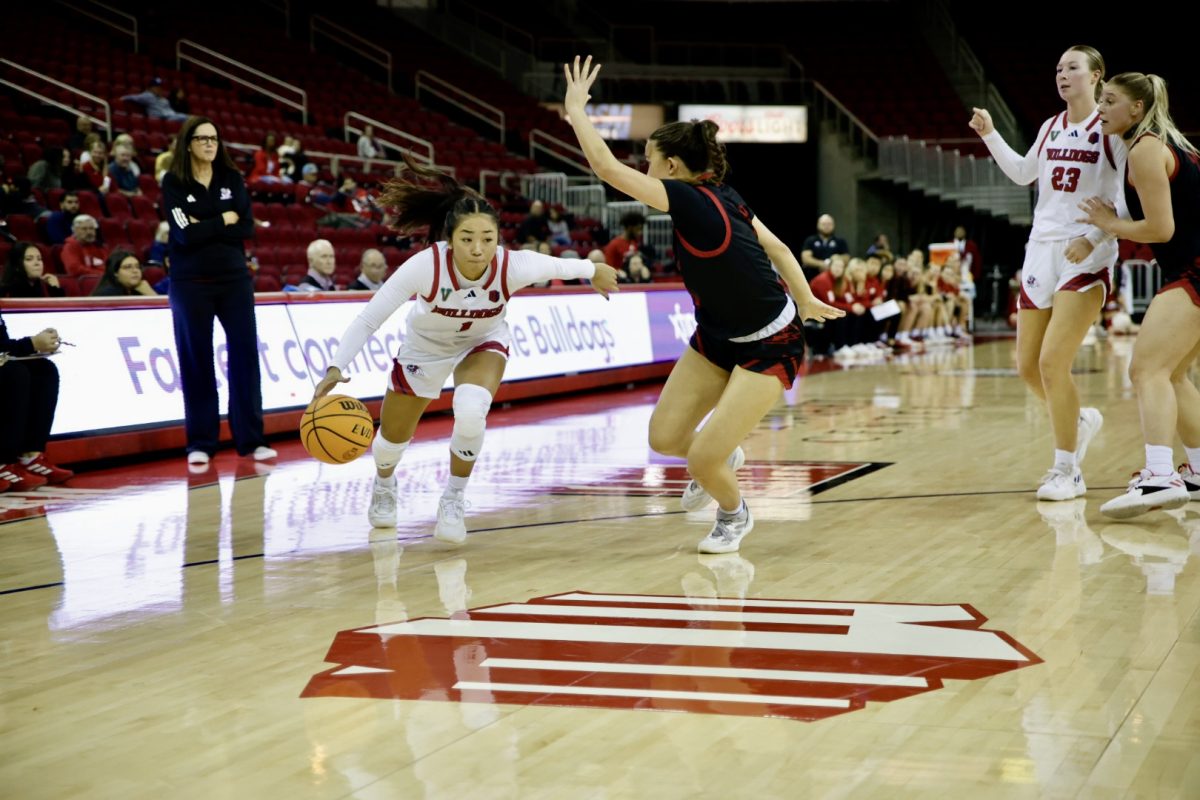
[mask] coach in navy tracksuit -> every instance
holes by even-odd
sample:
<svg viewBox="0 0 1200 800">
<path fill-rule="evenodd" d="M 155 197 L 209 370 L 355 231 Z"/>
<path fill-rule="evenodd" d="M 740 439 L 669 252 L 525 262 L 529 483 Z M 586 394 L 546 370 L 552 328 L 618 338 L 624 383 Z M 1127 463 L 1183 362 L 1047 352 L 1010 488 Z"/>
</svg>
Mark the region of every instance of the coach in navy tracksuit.
<svg viewBox="0 0 1200 800">
<path fill-rule="evenodd" d="M 214 318 L 219 320 L 227 336 L 230 428 L 238 454 L 263 459 L 277 455 L 265 444 L 252 276 L 247 267 L 244 241 L 254 233 L 250 199 L 241 174 L 227 153 L 213 123 L 205 117 L 191 117 L 178 135 L 171 169 L 162 178 L 163 205 L 170 228 L 171 281 L 169 291 L 185 406 L 188 464 L 203 468 L 218 448 L 219 412 L 212 343 Z"/>
</svg>

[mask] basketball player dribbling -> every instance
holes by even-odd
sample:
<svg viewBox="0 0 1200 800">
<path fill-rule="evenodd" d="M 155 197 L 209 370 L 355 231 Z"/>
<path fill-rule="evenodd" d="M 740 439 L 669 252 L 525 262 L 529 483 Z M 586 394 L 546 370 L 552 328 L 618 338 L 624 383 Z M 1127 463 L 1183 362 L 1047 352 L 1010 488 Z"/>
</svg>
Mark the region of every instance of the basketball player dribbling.
<svg viewBox="0 0 1200 800">
<path fill-rule="evenodd" d="M 673 217 L 679 268 L 696 307 L 697 329 L 683 355 L 674 366 L 651 417 L 649 435 L 651 448 L 665 455 L 686 457 L 692 479 L 681 500 L 686 511 L 703 509 L 714 497 L 719 504 L 715 526 L 697 548 L 704 553 L 734 552 L 753 527 L 753 518 L 739 490 L 735 470 L 745 463 L 741 443 L 796 379 L 804 353 L 802 319 L 828 320 L 846 313 L 815 298 L 794 255 L 746 206 L 739 194 L 721 181 L 727 169 L 724 146 L 716 141 L 717 125 L 711 121 L 670 123 L 653 132 L 646 146 L 647 174 L 618 161 L 586 115 L 585 106 L 601 65 L 592 66 L 590 58 L 563 66 L 567 85 L 564 107 L 589 164 L 601 180 L 627 195 Z M 695 430 L 708 413 L 712 413 L 702 430 Z"/>
<path fill-rule="evenodd" d="M 1017 348 L 1018 371 L 1032 392 L 1047 404 L 1054 440 L 1054 461 L 1037 490 L 1038 500 L 1068 501 L 1087 492 L 1080 467 L 1089 444 L 1104 420 L 1096 408 L 1080 408 L 1079 394 L 1071 374 L 1072 361 L 1104 303 L 1110 282 L 1109 271 L 1117 256 L 1116 240 L 1096 227 L 1077 221 L 1079 200 L 1093 195 L 1116 201 L 1123 148 L 1115 139 L 1101 132 L 1097 106 L 1105 70 L 1102 57 L 1093 47 L 1074 46 L 1062 54 L 1056 69 L 1056 86 L 1067 108 L 1042 124 L 1032 149 L 1023 157 L 1011 149 L 995 129 L 988 110 L 976 108 L 969 124 L 982 138 L 1000 168 L 1016 183 L 1023 185 L 1038 182 L 1038 198 L 1024 263 L 1018 307 Z"/>
<path fill-rule="evenodd" d="M 431 246 L 411 257 L 392 275 L 343 334 L 329 369 L 314 391 L 314 398 L 327 394 L 337 383 L 350 380 L 343 375 L 374 331 L 415 294 L 415 303 L 408 316 L 406 337 L 396 356 L 372 449 L 377 470 L 368 517 L 373 527 L 395 527 L 397 482 L 394 472 L 428 404 L 438 397 L 449 375 L 454 376 L 451 472 L 448 485 L 440 500 L 435 538 L 456 544 L 466 540 L 464 492 L 483 443 L 487 415 L 504 373 L 509 352 L 510 330 L 505 318 L 509 297 L 520 288 L 554 279 L 590 279 L 594 289 L 604 296 L 618 289 L 615 269 L 586 260 L 556 258 L 531 251 L 510 251 L 500 246 L 499 216 L 484 197 L 441 172 L 416 165 L 405 157 L 409 170 L 421 177 L 439 181 L 436 188 L 404 180 L 390 181 L 378 201 L 382 207 L 394 209 L 397 229 L 407 231 L 428 226 Z"/>
</svg>

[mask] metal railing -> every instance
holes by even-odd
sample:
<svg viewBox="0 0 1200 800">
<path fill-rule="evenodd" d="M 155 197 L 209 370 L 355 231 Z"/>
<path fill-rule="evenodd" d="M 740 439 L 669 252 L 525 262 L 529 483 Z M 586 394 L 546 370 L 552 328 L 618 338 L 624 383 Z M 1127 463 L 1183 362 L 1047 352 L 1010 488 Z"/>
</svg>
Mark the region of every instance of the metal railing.
<svg viewBox="0 0 1200 800">
<path fill-rule="evenodd" d="M 180 39 L 176 45 L 176 69 L 182 69 L 182 63 L 186 61 L 244 86 L 301 112 L 303 124 L 308 125 L 308 103 L 306 91 L 237 60 L 187 39 Z M 234 68 L 240 69 L 258 78 L 258 82 L 229 72 L 225 69 L 197 55 L 184 53 L 185 49 L 195 50 L 211 59 Z M 292 93 L 292 97 L 281 95 L 276 90 Z"/>
<path fill-rule="evenodd" d="M 646 216 L 648 210 L 646 205 L 638 201 L 609 201 L 605 205 L 602 221 L 605 228 L 614 236 L 621 232 L 620 220 L 626 213 L 636 212 Z"/>
<path fill-rule="evenodd" d="M 134 53 L 138 53 L 140 44 L 139 35 L 139 24 L 137 18 L 130 14 L 95 0 L 79 0 L 79 2 L 68 2 L 68 0 L 56 0 L 60 4 L 132 38 Z"/>
<path fill-rule="evenodd" d="M 537 152 L 541 152 L 588 175 L 592 174 L 592 169 L 588 163 L 584 151 L 575 145 L 552 135 L 541 129 L 535 128 L 530 131 L 529 140 L 529 156 L 532 160 Z"/>
<path fill-rule="evenodd" d="M 567 187 L 564 193 L 564 206 L 573 215 L 590 217 L 599 220 L 603 217 L 604 209 L 607 198 L 605 187 L 595 177 L 583 178 L 569 178 Z"/>
<path fill-rule="evenodd" d="M 311 163 L 322 162 L 328 162 L 331 174 L 338 175 L 343 162 L 357 162 L 363 164 L 363 172 L 370 172 L 373 165 L 382 165 L 390 168 L 393 175 L 399 176 L 407 166 L 401 161 L 377 158 L 368 159 L 355 155 L 340 154 L 323 151 L 311 151 L 305 150 L 304 155 Z M 251 154 L 262 149 L 260 145 L 247 143 L 227 142 L 226 147 L 233 150 L 243 151 Z M 292 181 L 293 186 L 301 181 Z"/>
<path fill-rule="evenodd" d="M 1032 187 L 1015 185 L 990 158 L 980 159 L 922 141 L 914 141 L 904 137 L 887 137 L 880 140 L 878 164 L 880 177 L 909 185 L 913 189 L 991 214 L 1007 216 L 1013 223 L 1028 224 L 1032 221 Z"/>
<path fill-rule="evenodd" d="M 19 71 L 27 75 L 41 80 L 93 102 L 103 110 L 103 120 L 79 108 L 60 101 L 49 96 L 38 92 L 27 86 L 24 82 L 18 83 L 0 77 L 0 84 L 8 87 L 77 116 L 83 116 L 105 129 L 107 141 L 112 141 L 113 135 L 112 114 L 110 104 L 103 99 L 5 58 L 0 58 L 0 64 Z"/>
<path fill-rule="evenodd" d="M 647 217 L 643 230 L 643 241 L 654 248 L 656 259 L 664 260 L 667 251 L 673 247 L 673 220 L 668 214 L 654 214 Z"/>
<path fill-rule="evenodd" d="M 391 52 L 376 44 L 320 15 L 312 15 L 310 19 L 309 31 L 310 35 L 310 51 L 316 52 L 316 37 L 320 35 L 356 52 L 360 56 L 382 67 L 385 71 L 389 93 L 393 91 L 393 58 Z"/>
<path fill-rule="evenodd" d="M 347 143 L 351 141 L 351 136 L 360 135 L 364 132 L 364 128 L 360 128 L 352 124 L 353 120 L 361 121 L 364 125 L 371 125 L 377 132 L 382 131 L 406 141 L 408 146 L 380 138 L 381 143 L 398 151 L 407 151 L 420 158 L 430 165 L 435 165 L 435 147 L 433 143 L 377 120 L 353 111 L 348 111 L 344 116 L 344 133 Z M 415 151 L 414 146 L 423 148 L 424 152 Z"/>
<path fill-rule="evenodd" d="M 567 176 L 563 173 L 539 173 L 522 175 L 520 179 L 521 183 L 521 193 L 526 197 L 557 205 L 564 205 L 567 186 Z"/>
<path fill-rule="evenodd" d="M 503 144 L 506 128 L 506 117 L 504 112 L 498 108 L 487 103 L 480 98 L 424 70 L 418 70 L 415 75 L 415 97 L 419 102 L 422 90 L 449 103 L 489 125 L 497 128 L 499 141 Z"/>
<path fill-rule="evenodd" d="M 879 137 L 872 132 L 870 128 L 840 102 L 819 82 L 811 81 L 813 92 L 812 97 L 818 119 L 831 121 L 839 132 L 847 137 L 850 142 L 863 156 L 873 157 L 878 153 Z"/>
<path fill-rule="evenodd" d="M 1124 277 L 1129 279 L 1124 285 L 1129 287 L 1129 297 L 1131 301 L 1131 313 L 1137 314 L 1144 313 L 1152 300 L 1162 286 L 1162 277 L 1160 268 L 1156 260 L 1148 261 L 1140 259 L 1127 259 L 1119 266 L 1124 272 Z"/>
<path fill-rule="evenodd" d="M 479 192 L 483 195 L 487 196 L 489 188 L 489 180 L 495 177 L 498 191 L 502 192 L 510 190 L 510 183 L 512 179 L 520 177 L 519 173 L 509 170 L 503 170 L 481 169 L 479 172 Z"/>
</svg>

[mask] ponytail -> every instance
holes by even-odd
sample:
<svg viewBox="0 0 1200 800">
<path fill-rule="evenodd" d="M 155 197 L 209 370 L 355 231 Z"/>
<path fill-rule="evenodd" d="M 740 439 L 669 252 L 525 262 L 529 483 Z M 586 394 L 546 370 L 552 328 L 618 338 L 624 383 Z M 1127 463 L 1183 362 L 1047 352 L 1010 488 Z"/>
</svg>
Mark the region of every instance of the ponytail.
<svg viewBox="0 0 1200 800">
<path fill-rule="evenodd" d="M 379 204 L 395 216 L 394 228 L 405 233 L 428 226 L 430 241 L 449 239 L 462 217 L 478 214 L 489 216 L 499 226 L 499 216 L 485 197 L 448 174 L 438 169 L 417 164 L 407 151 L 402 151 L 402 158 L 409 172 L 427 182 L 421 183 L 406 179 L 394 179 L 387 182 L 378 200 Z M 428 185 L 429 180 L 436 181 L 437 186 Z"/>
<path fill-rule="evenodd" d="M 715 139 L 720 126 L 710 120 L 668 123 L 656 130 L 650 137 L 663 157 L 678 157 L 690 171 L 696 174 L 699 180 L 709 179 L 720 184 L 729 172 L 725 146 Z"/>
<path fill-rule="evenodd" d="M 1137 124 L 1129 138 L 1134 144 L 1140 138 L 1148 134 L 1155 135 L 1165 143 L 1169 143 L 1188 153 L 1197 154 L 1197 150 L 1178 129 L 1170 115 L 1168 94 L 1166 81 L 1156 74 L 1123 73 L 1111 79 L 1110 84 L 1135 102 L 1142 101 L 1144 112 L 1143 119 Z"/>
</svg>

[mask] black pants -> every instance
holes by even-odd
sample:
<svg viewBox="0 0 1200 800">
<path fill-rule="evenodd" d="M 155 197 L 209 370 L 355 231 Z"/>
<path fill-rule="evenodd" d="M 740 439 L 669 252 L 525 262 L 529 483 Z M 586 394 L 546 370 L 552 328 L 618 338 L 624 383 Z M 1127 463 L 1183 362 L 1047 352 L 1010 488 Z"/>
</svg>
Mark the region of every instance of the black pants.
<svg viewBox="0 0 1200 800">
<path fill-rule="evenodd" d="M 247 275 L 244 280 L 211 283 L 171 280 L 169 293 L 185 408 L 188 452 L 202 451 L 211 455 L 216 452 L 219 436 L 219 412 L 213 346 L 214 319 L 219 320 L 225 332 L 228 350 L 229 418 L 231 432 L 238 453 L 244 455 L 264 444 L 260 372 L 252 279 Z"/>
<path fill-rule="evenodd" d="M 14 463 L 22 453 L 44 451 L 56 411 L 60 382 L 57 367 L 48 359 L 8 362 L 0 367 L 0 453 L 0 464 Z"/>
</svg>

